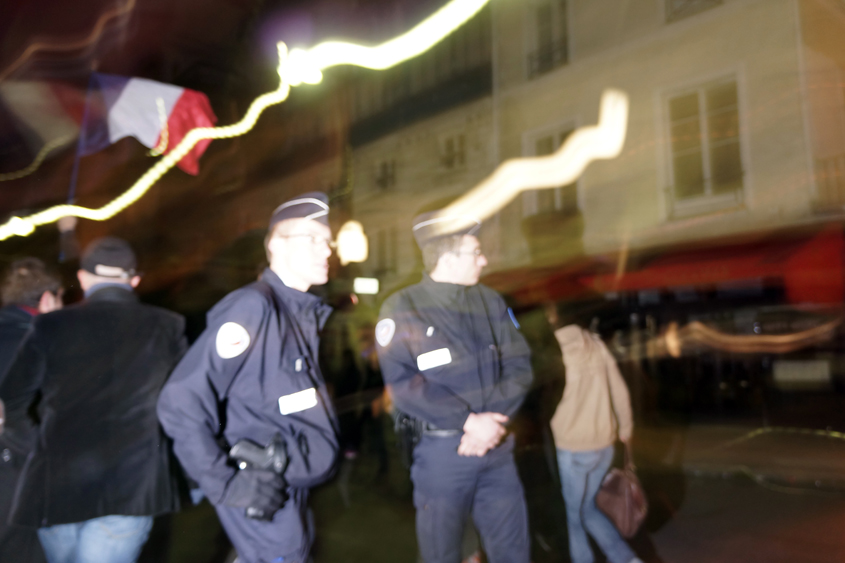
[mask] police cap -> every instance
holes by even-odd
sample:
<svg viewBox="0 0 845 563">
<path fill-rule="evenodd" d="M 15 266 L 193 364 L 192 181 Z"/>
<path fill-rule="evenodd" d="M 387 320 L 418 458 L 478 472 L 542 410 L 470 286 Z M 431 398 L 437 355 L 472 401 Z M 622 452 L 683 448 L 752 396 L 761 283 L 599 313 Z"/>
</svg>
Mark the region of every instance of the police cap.
<svg viewBox="0 0 845 563">
<path fill-rule="evenodd" d="M 326 194 L 321 192 L 309 192 L 297 196 L 283 203 L 276 208 L 272 214 L 269 224 L 268 230 L 272 231 L 275 225 L 284 220 L 298 218 L 302 218 L 314 220 L 324 225 L 328 226 L 328 215 L 329 211 L 328 198 Z"/>
<path fill-rule="evenodd" d="M 413 233 L 419 248 L 432 241 L 442 237 L 456 235 L 471 235 L 476 236 L 481 226 L 481 220 L 471 215 L 461 214 L 444 214 L 441 210 L 420 214 L 413 219 Z"/>
</svg>

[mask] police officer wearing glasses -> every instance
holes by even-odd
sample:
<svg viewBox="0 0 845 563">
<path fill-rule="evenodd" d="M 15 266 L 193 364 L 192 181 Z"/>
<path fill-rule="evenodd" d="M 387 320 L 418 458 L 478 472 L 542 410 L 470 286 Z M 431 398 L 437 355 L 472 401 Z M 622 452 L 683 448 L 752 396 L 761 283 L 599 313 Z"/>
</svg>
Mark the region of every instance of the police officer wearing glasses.
<svg viewBox="0 0 845 563">
<path fill-rule="evenodd" d="M 330 478 L 338 452 L 336 420 L 317 361 L 318 338 L 331 309 L 306 290 L 327 281 L 332 242 L 328 219 L 329 207 L 324 193 L 308 193 L 281 204 L 272 215 L 265 244 L 270 264 L 259 280 L 228 295 L 208 313 L 207 327 L 174 372 L 160 396 L 158 414 L 166 433 L 173 438 L 176 456 L 215 507 L 220 520 L 238 554 L 239 563 L 306 563 L 314 538 L 313 522 L 306 504 L 310 488 Z"/>
<path fill-rule="evenodd" d="M 526 505 L 513 457 L 514 438 L 508 432 L 508 421 L 521 404 L 532 380 L 529 350 L 510 310 L 499 294 L 477 282 L 486 262 L 477 237 L 481 222 L 468 216 L 446 216 L 437 212 L 420 215 L 413 222 L 413 234 L 421 249 L 426 270 L 422 282 L 399 291 L 384 302 L 376 332 L 384 381 L 390 385 L 396 407 L 415 420 L 422 433 L 414 449 L 411 470 L 417 516 L 417 537 L 425 563 L 460 563 L 464 523 L 471 514 L 490 563 L 529 563 L 529 544 Z"/>
</svg>

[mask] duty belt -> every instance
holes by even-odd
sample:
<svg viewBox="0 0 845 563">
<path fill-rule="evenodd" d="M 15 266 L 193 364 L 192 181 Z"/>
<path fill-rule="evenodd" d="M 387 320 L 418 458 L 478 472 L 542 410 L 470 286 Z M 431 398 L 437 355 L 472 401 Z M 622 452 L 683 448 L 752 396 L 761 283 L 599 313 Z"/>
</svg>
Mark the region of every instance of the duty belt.
<svg viewBox="0 0 845 563">
<path fill-rule="evenodd" d="M 424 423 L 423 428 L 423 434 L 425 435 L 437 437 L 450 437 L 457 436 L 462 434 L 462 430 L 448 429 L 441 429 L 429 423 Z"/>
</svg>

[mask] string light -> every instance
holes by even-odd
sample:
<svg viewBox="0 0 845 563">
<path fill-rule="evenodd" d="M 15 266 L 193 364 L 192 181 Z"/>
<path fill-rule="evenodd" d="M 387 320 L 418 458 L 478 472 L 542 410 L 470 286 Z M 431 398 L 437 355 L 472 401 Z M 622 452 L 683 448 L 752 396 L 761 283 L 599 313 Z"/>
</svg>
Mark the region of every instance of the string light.
<svg viewBox="0 0 845 563">
<path fill-rule="evenodd" d="M 129 0 L 125 5 L 109 10 L 100 16 L 88 36 L 78 41 L 44 43 L 38 42 L 29 45 L 25 50 L 16 60 L 0 73 L 0 81 L 7 79 L 33 55 L 39 51 L 47 51 L 64 52 L 78 50 L 90 47 L 98 41 L 104 32 L 106 24 L 111 20 L 127 14 L 135 8 L 136 0 Z"/>
<path fill-rule="evenodd" d="M 54 222 L 64 216 L 74 216 L 91 220 L 104 221 L 116 215 L 137 201 L 168 171 L 172 168 L 201 140 L 230 138 L 242 135 L 251 130 L 264 110 L 287 99 L 291 87 L 303 84 L 318 84 L 322 79 L 322 72 L 328 68 L 344 64 L 379 70 L 389 68 L 428 50 L 476 14 L 490 0 L 453 0 L 407 32 L 375 47 L 368 47 L 350 43 L 333 41 L 322 43 L 308 50 L 295 49 L 290 52 L 282 41 L 278 43 L 280 61 L 278 69 L 280 80 L 277 90 L 259 96 L 250 106 L 245 115 L 239 122 L 227 126 L 196 128 L 187 133 L 180 143 L 147 171 L 125 192 L 104 206 L 94 209 L 68 204 L 56 206 L 26 217 L 13 217 L 0 227 L 0 241 L 15 236 L 28 236 L 39 226 Z"/>
<path fill-rule="evenodd" d="M 61 147 L 71 142 L 75 138 L 76 134 L 70 134 L 55 139 L 45 144 L 41 149 L 31 164 L 25 168 L 14 172 L 0 174 L 0 181 L 7 181 L 19 179 L 35 172 L 49 153 L 56 149 Z"/>
</svg>

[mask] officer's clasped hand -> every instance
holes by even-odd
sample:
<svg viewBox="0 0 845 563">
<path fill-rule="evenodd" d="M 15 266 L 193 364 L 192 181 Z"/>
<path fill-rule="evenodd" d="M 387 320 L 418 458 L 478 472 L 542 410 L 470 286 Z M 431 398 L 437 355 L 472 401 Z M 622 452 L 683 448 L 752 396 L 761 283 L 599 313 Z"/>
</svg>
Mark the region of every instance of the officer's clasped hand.
<svg viewBox="0 0 845 563">
<path fill-rule="evenodd" d="M 222 503 L 228 506 L 247 508 L 251 509 L 254 513 L 263 513 L 270 516 L 283 506 L 288 497 L 285 491 L 285 482 L 283 477 L 272 471 L 257 469 L 247 468 L 238 471 L 229 482 L 225 491 Z"/>
<path fill-rule="evenodd" d="M 474 413 L 469 415 L 463 427 L 464 433 L 458 448 L 458 455 L 482 457 L 491 449 L 499 444 L 508 430 L 503 426 L 510 420 L 505 414 L 492 412 Z"/>
</svg>

